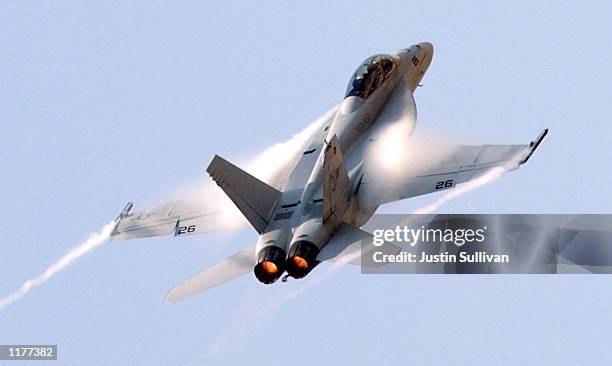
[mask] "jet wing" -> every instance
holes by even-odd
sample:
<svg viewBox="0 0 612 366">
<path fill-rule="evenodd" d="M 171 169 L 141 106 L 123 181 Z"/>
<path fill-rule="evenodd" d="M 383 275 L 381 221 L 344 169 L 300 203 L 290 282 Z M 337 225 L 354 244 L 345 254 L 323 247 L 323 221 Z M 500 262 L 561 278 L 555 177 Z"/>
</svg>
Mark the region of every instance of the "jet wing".
<svg viewBox="0 0 612 366">
<path fill-rule="evenodd" d="M 172 234 L 176 236 L 199 234 L 223 230 L 239 229 L 248 227 L 248 223 L 238 214 L 231 210 L 223 210 L 211 202 L 206 202 L 195 196 L 189 196 L 179 200 L 166 203 L 134 213 L 130 213 L 131 203 L 119 217 L 117 225 L 111 234 L 111 240 L 123 240 L 159 236 Z"/>
<path fill-rule="evenodd" d="M 444 154 L 435 154 L 434 148 L 427 148 L 415 154 L 414 159 L 409 160 L 410 166 L 405 167 L 405 172 L 397 177 L 386 176 L 382 177 L 366 173 L 359 188 L 358 198 L 360 207 L 376 207 L 382 204 L 447 189 L 468 181 L 481 175 L 490 169 L 497 167 L 503 167 L 507 170 L 514 170 L 527 161 L 549 131 L 545 129 L 535 140 L 528 144 L 520 145 L 486 145 L 476 146 L 472 145 L 454 146 L 446 146 Z"/>
</svg>

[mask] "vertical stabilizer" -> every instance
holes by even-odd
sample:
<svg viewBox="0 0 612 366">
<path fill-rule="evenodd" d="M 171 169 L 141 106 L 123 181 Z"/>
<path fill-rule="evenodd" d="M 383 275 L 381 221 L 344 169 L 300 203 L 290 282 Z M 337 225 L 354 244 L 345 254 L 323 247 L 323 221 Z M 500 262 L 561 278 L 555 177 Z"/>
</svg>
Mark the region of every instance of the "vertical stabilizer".
<svg viewBox="0 0 612 366">
<path fill-rule="evenodd" d="M 262 233 L 267 225 L 275 205 L 281 194 L 279 191 L 242 170 L 236 166 L 215 154 L 215 156 L 206 170 L 211 177 L 223 190 L 239 209 L 255 229 L 258 233 Z"/>
</svg>

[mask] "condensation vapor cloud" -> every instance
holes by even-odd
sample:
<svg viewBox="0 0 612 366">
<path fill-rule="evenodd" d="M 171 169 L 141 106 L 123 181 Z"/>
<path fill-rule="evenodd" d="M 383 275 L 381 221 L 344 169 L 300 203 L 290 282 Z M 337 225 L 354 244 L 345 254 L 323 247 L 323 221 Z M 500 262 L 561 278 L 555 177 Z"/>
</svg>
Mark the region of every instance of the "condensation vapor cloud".
<svg viewBox="0 0 612 366">
<path fill-rule="evenodd" d="M 374 134 L 373 143 L 368 150 L 366 167 L 370 174 L 370 179 L 379 187 L 379 191 L 373 191 L 374 196 L 388 187 L 393 187 L 398 184 L 404 184 L 404 177 L 423 175 L 428 173 L 432 166 L 437 166 L 453 161 L 453 157 L 460 146 L 446 137 L 421 135 L 413 134 L 416 116 L 409 113 L 402 113 L 392 122 L 382 128 Z M 419 208 L 413 211 L 412 214 L 428 214 L 434 212 L 444 204 L 469 192 L 492 182 L 499 178 L 503 173 L 516 169 L 529 153 L 527 148 L 518 153 L 509 162 L 504 165 L 494 167 L 486 171 L 481 175 L 447 192 L 428 205 Z"/>
<path fill-rule="evenodd" d="M 287 165 L 293 161 L 296 154 L 302 153 L 312 136 L 314 136 L 317 130 L 322 131 L 325 123 L 334 115 L 338 107 L 334 107 L 309 125 L 304 129 L 287 140 L 283 142 L 275 144 L 265 150 L 254 158 L 247 161 L 245 168 L 255 176 L 264 181 L 274 186 L 279 184 L 286 177 L 281 173 L 285 172 Z"/>
<path fill-rule="evenodd" d="M 0 310 L 9 305 L 19 300 L 34 288 L 43 284 L 59 272 L 78 259 L 89 252 L 108 241 L 108 239 L 116 223 L 113 221 L 102 228 L 99 232 L 91 234 L 89 238 L 77 246 L 73 248 L 39 275 L 24 282 L 22 286 L 16 291 L 1 299 L 0 300 Z"/>
</svg>

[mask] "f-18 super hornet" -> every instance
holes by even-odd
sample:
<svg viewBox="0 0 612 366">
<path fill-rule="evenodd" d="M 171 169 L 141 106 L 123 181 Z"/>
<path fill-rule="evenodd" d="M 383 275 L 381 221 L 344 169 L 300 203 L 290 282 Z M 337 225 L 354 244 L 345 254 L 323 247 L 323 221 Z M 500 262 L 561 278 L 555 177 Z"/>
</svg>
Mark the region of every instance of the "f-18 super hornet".
<svg viewBox="0 0 612 366">
<path fill-rule="evenodd" d="M 316 126 L 293 157 L 280 167 L 273 182 L 263 182 L 219 156 L 213 158 L 207 169 L 210 176 L 232 201 L 259 235 L 257 242 L 171 289 L 164 299 L 168 302 L 176 302 L 253 271 L 260 283 L 272 284 L 282 276 L 299 279 L 305 277 L 322 261 L 339 260 L 348 249 L 371 235 L 359 228 L 365 225 L 380 205 L 394 201 L 447 189 L 475 178 L 492 168 L 516 161 L 514 169 L 527 161 L 546 135 L 546 129 L 532 143 L 515 145 L 458 145 L 444 159 L 428 160 L 414 169 L 404 169 L 404 174 L 388 181 L 377 176 L 366 153 L 383 129 L 406 116 L 410 126 L 405 136 L 401 136 L 403 143 L 410 145 L 410 135 L 416 122 L 416 108 L 413 96 L 432 60 L 433 46 L 427 41 L 391 54 L 380 54 L 369 57 L 360 64 L 350 80 L 343 102 Z M 117 224 L 111 236 L 113 240 L 120 240 L 172 234 L 179 236 L 205 233 L 226 228 L 213 209 L 205 202 L 195 202 L 184 199 L 131 214 L 132 203 L 128 204 L 117 219 Z M 359 258 L 351 258 L 348 263 L 359 264 Z"/>
</svg>

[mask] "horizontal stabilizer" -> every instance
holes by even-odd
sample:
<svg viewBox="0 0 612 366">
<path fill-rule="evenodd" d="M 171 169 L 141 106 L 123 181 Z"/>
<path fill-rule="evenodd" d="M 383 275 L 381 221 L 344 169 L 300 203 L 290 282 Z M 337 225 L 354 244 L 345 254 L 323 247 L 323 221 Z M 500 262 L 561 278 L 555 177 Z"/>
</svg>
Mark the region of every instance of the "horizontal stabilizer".
<svg viewBox="0 0 612 366">
<path fill-rule="evenodd" d="M 216 155 L 208 166 L 207 171 L 211 177 L 223 190 L 226 194 L 234 203 L 259 234 L 262 233 L 267 225 L 275 205 L 281 194 L 279 191 L 249 174 L 217 155 Z"/>
<path fill-rule="evenodd" d="M 244 275 L 253 270 L 255 254 L 255 245 L 251 245 L 215 265 L 201 273 L 179 284 L 167 293 L 164 300 L 167 303 L 175 303 L 184 299 Z"/>
</svg>

